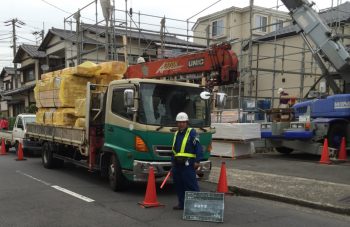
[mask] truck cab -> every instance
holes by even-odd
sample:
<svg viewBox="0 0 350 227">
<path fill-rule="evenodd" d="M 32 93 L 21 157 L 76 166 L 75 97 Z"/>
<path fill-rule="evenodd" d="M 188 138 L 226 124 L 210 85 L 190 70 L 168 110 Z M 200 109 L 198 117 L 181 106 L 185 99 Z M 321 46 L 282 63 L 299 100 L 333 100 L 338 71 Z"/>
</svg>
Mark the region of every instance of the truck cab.
<svg viewBox="0 0 350 227">
<path fill-rule="evenodd" d="M 174 133 L 177 130 L 175 118 L 179 112 L 186 112 L 189 116 L 189 125 L 196 130 L 200 140 L 203 150 L 203 159 L 201 162 L 202 177 L 207 179 L 212 165 L 208 159 L 210 155 L 211 145 L 211 139 L 213 131 L 210 125 L 210 105 L 209 100 L 204 100 L 200 96 L 205 89 L 193 84 L 170 81 L 155 80 L 139 79 L 126 80 L 114 81 L 110 84 L 106 102 L 105 125 L 104 130 L 105 134 L 103 150 L 109 151 L 116 157 L 119 162 L 116 166 L 121 170 L 126 178 L 135 181 L 146 181 L 148 176 L 148 169 L 151 164 L 155 170 L 156 178 L 165 176 L 171 168 L 172 144 Z M 120 170 L 113 169 L 113 172 Z"/>
<path fill-rule="evenodd" d="M 19 143 L 21 143 L 23 148 L 24 152 L 29 153 L 29 152 L 33 153 L 40 152 L 41 150 L 41 145 L 34 141 L 32 141 L 26 137 L 27 129 L 27 124 L 35 122 L 35 114 L 26 114 L 22 113 L 24 114 L 19 114 L 16 118 L 14 126 L 12 131 L 4 130 L 3 129 L 0 133 L 0 137 L 4 139 L 5 140 L 6 148 L 8 151 L 10 147 L 15 147 L 16 151 L 18 148 Z"/>
</svg>

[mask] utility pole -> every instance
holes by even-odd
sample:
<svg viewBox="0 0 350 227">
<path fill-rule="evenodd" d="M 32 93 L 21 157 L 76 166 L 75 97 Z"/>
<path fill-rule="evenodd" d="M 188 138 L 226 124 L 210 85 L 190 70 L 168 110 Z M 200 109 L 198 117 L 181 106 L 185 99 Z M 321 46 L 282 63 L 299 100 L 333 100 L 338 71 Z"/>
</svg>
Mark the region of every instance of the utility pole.
<svg viewBox="0 0 350 227">
<path fill-rule="evenodd" d="M 164 58 L 164 47 L 165 31 L 165 15 L 161 20 L 160 24 L 161 24 L 160 34 L 161 44 L 161 58 Z"/>
<path fill-rule="evenodd" d="M 80 20 L 81 15 L 80 13 L 80 9 L 74 14 L 74 18 L 76 21 L 76 46 L 77 52 L 76 51 L 77 60 L 77 64 L 75 65 L 79 65 L 81 62 L 81 37 Z"/>
<path fill-rule="evenodd" d="M 25 23 L 21 21 L 16 18 L 14 18 L 14 19 L 3 22 L 5 23 L 5 26 L 11 26 L 12 24 L 12 30 L 13 46 L 12 44 L 13 52 L 13 57 L 14 59 L 17 51 L 16 39 L 17 41 L 16 32 L 16 27 L 20 28 L 22 27 L 18 25 L 25 25 Z M 17 63 L 14 63 L 14 73 L 15 73 L 14 77 L 15 81 L 15 85 L 14 87 L 15 89 L 18 88 L 18 82 L 17 67 Z"/>
</svg>

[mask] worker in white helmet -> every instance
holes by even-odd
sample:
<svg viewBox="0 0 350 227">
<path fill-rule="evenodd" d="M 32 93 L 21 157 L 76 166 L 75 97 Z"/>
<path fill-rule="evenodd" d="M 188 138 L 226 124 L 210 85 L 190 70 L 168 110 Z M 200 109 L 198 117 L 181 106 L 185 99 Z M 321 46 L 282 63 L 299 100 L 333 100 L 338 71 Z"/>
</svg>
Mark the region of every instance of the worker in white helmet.
<svg viewBox="0 0 350 227">
<path fill-rule="evenodd" d="M 177 114 L 176 119 L 178 130 L 175 134 L 173 140 L 173 144 L 172 148 L 173 152 L 172 164 L 173 162 L 172 173 L 178 198 L 178 204 L 172 208 L 175 210 L 183 210 L 184 204 L 185 191 L 199 191 L 199 188 L 196 176 L 196 171 L 199 167 L 199 163 L 202 157 L 202 149 L 195 129 L 189 128 L 188 122 L 189 120 L 187 113 L 181 112 Z"/>
<path fill-rule="evenodd" d="M 279 88 L 278 91 L 279 97 L 280 95 L 279 100 L 279 108 L 286 108 L 290 106 L 288 106 L 289 100 L 289 98 L 287 97 L 289 94 L 285 92 L 283 88 Z"/>
</svg>

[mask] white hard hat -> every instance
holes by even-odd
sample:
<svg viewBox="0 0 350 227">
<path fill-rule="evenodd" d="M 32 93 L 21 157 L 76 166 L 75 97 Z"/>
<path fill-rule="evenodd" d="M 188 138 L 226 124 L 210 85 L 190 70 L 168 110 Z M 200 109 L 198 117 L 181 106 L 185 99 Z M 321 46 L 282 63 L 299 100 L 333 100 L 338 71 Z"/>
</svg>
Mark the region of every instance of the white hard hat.
<svg viewBox="0 0 350 227">
<path fill-rule="evenodd" d="M 176 121 L 180 121 L 180 122 L 184 121 L 188 121 L 189 120 L 188 116 L 185 112 L 181 112 L 179 113 L 178 113 L 176 117 Z"/>
<path fill-rule="evenodd" d="M 283 88 L 279 88 L 278 90 L 278 94 L 280 94 L 285 90 Z"/>
<path fill-rule="evenodd" d="M 139 57 L 137 60 L 137 64 L 144 63 L 145 61 L 146 60 L 142 57 Z"/>
</svg>

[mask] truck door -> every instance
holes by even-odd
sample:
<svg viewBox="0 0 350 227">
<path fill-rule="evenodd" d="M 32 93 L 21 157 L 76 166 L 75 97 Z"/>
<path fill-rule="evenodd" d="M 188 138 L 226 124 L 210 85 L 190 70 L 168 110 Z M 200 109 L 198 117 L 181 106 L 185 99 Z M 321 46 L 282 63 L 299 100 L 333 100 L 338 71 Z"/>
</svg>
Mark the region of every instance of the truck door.
<svg viewBox="0 0 350 227">
<path fill-rule="evenodd" d="M 119 85 L 111 87 L 109 90 L 106 107 L 105 135 L 105 146 L 110 148 L 114 150 L 118 155 L 122 168 L 131 168 L 130 158 L 128 158 L 129 153 L 134 149 L 135 137 L 133 130 L 133 114 L 127 113 L 127 107 L 124 106 L 124 91 L 127 89 L 133 89 L 135 93 L 135 86 L 127 84 L 129 85 Z"/>
<path fill-rule="evenodd" d="M 13 130 L 13 138 L 14 142 L 17 141 L 22 142 L 22 140 L 24 136 L 24 125 L 22 117 L 20 117 L 18 116 L 15 123 Z"/>
</svg>

